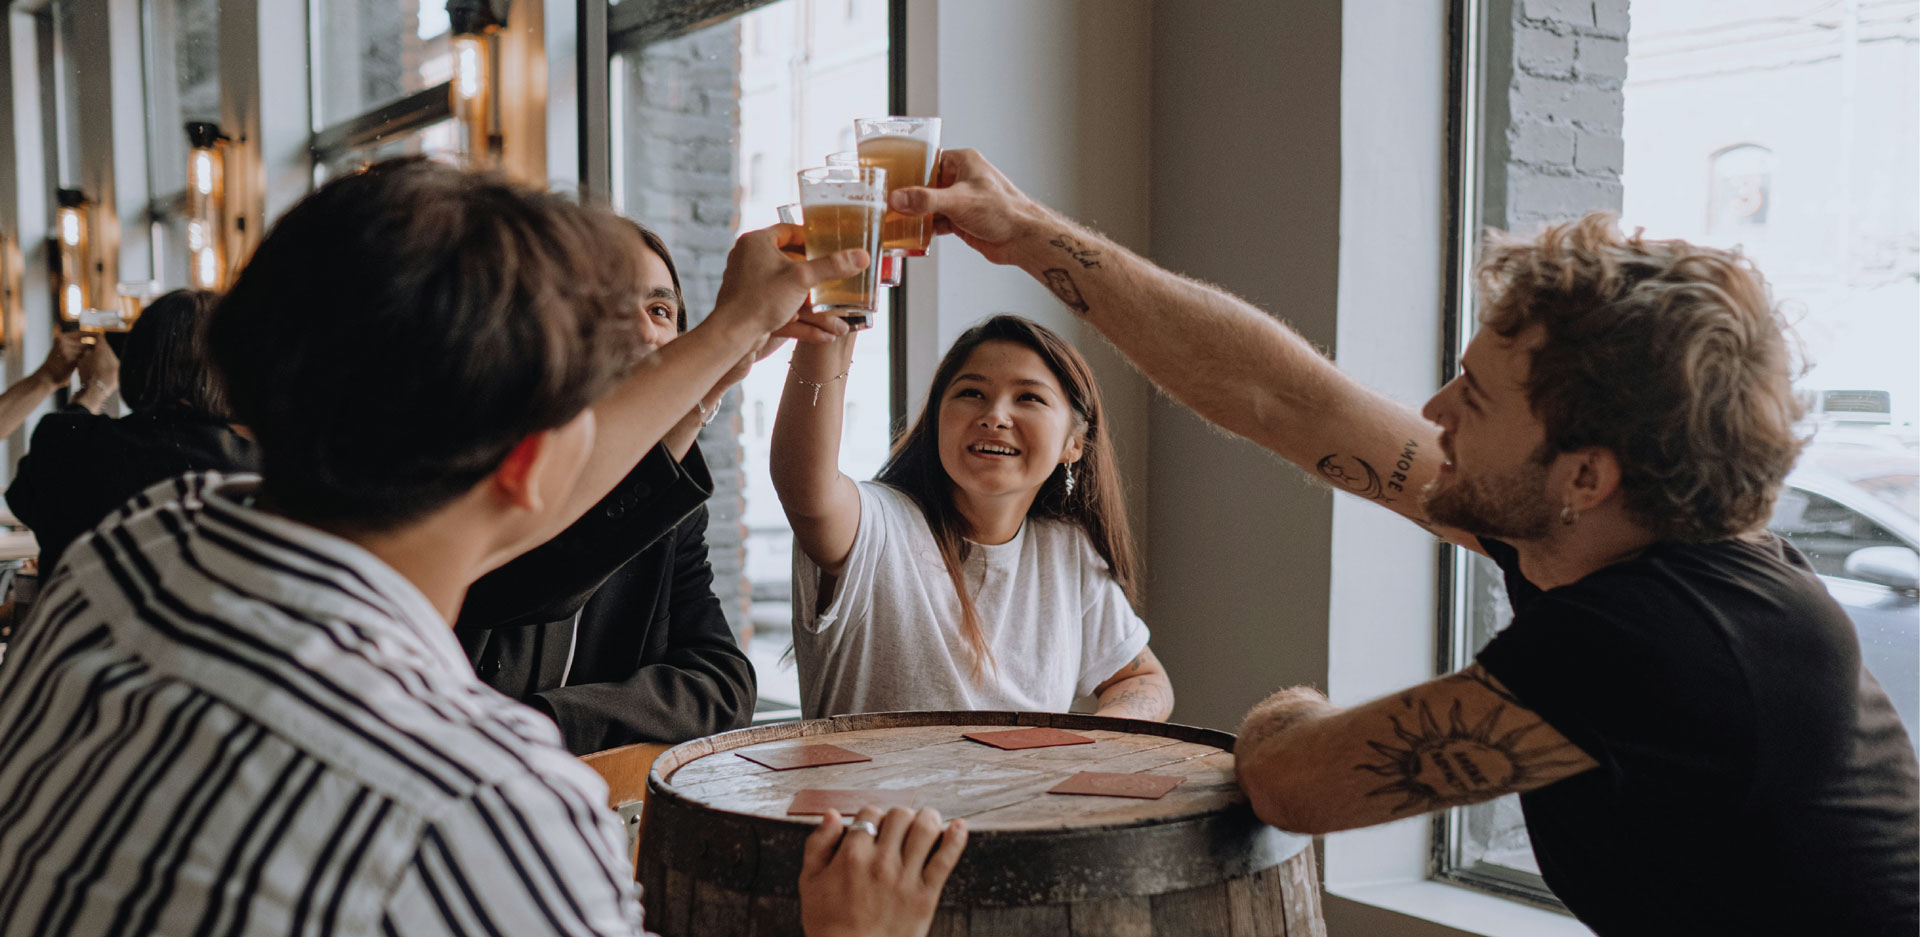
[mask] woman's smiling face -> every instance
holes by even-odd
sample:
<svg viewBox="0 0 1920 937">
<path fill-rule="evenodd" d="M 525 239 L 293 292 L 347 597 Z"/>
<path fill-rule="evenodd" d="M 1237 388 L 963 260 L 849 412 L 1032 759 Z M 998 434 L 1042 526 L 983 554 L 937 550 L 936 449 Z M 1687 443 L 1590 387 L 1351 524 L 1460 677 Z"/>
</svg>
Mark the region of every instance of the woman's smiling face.
<svg viewBox="0 0 1920 937">
<path fill-rule="evenodd" d="M 1020 344 L 998 340 L 983 342 L 971 353 L 939 400 L 939 455 L 944 469 L 958 491 L 979 499 L 1024 495 L 1030 503 L 1061 462 L 1077 460 L 1081 452 L 1079 420 L 1057 378 L 1038 353 Z"/>
</svg>

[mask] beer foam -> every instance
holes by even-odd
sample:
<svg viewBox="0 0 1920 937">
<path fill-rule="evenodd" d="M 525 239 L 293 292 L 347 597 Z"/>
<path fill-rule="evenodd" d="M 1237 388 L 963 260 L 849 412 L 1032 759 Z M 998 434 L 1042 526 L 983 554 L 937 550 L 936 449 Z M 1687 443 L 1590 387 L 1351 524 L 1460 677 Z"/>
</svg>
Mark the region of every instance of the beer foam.
<svg viewBox="0 0 1920 937">
<path fill-rule="evenodd" d="M 882 209 L 882 200 L 878 195 L 850 197 L 836 195 L 818 198 L 808 201 L 803 200 L 802 205 L 803 214 L 807 208 L 847 208 L 865 211 L 877 211 Z"/>
</svg>

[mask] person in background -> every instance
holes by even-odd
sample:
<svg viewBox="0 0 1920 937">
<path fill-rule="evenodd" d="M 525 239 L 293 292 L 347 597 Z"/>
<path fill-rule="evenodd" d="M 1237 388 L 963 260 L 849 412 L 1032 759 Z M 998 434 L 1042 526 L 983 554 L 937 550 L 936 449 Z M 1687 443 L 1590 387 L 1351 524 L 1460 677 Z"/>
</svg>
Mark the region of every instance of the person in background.
<svg viewBox="0 0 1920 937">
<path fill-rule="evenodd" d="M 217 932 L 238 937 L 308 933 L 614 935 L 643 929 L 623 832 L 600 778 L 564 749 L 554 724 L 478 682 L 449 627 L 468 588 L 481 573 L 555 534 L 604 496 L 715 382 L 774 335 L 829 336 L 845 325 L 795 317 L 809 286 L 855 273 L 867 260 L 858 250 L 807 261 L 786 255 L 800 230 L 786 226 L 745 234 L 733 247 L 716 310 L 695 330 L 648 355 L 634 326 L 642 243 L 616 215 L 490 176 L 409 157 L 336 178 L 297 204 L 271 228 L 215 311 L 207 345 L 240 419 L 257 437 L 263 475 L 191 475 L 154 486 L 74 545 L 0 667 L 0 856 L 0 935 Z M 810 937 L 923 934 L 966 839 L 964 827 L 901 810 L 844 827 L 829 814 L 801 859 L 802 908 Z"/>
<path fill-rule="evenodd" d="M 154 299 L 127 334 L 119 370 L 120 393 L 131 413 L 115 420 L 74 405 L 41 418 L 6 494 L 8 506 L 34 532 L 41 549 L 40 570 L 50 577 L 70 542 L 153 483 L 193 471 L 250 471 L 258 468 L 253 444 L 230 426 L 225 393 L 206 356 L 202 334 L 218 296 L 208 291 L 178 290 Z M 111 358 L 112 352 L 101 342 L 81 361 L 81 371 Z"/>
<path fill-rule="evenodd" d="M 90 413 L 98 413 L 116 389 L 118 362 L 112 350 L 103 342 L 88 340 L 96 337 L 80 332 L 56 333 L 47 357 L 35 371 L 0 393 L 0 436 L 10 435 L 23 426 L 36 408 L 57 390 L 66 386 L 76 369 L 81 370 L 82 388 L 69 403 Z"/>
<path fill-rule="evenodd" d="M 1138 576 L 1115 459 L 1097 386 L 1083 357 L 1058 335 L 1026 319 L 998 315 L 960 335 L 937 368 L 923 412 L 873 481 L 856 483 L 838 469 L 845 382 L 855 338 L 796 348 L 772 438 L 773 481 L 795 534 L 794 646 L 807 716 L 894 710 L 1012 710 L 1066 712 L 1078 696 L 1097 696 L 1099 715 L 1165 721 L 1173 709 L 1173 688 L 1148 645 L 1149 631 L 1134 610 Z"/>
<path fill-rule="evenodd" d="M 713 589 L 706 539 L 707 509 L 699 505 L 662 534 L 658 526 L 675 518 L 681 498 L 704 498 L 711 488 L 695 439 L 717 409 L 725 392 L 747 374 L 752 361 L 745 358 L 712 387 L 618 487 L 559 536 L 484 577 L 470 590 L 455 631 L 482 681 L 554 718 L 569 749 L 578 755 L 638 742 L 670 743 L 748 726 L 756 703 L 754 670 L 735 640 Z M 664 242 L 651 230 L 635 225 L 642 242 L 639 328 L 646 347 L 661 349 L 687 329 L 684 302 L 676 267 Z M 537 602 L 551 566 L 601 572 L 606 578 L 576 605 L 570 588 Z M 532 624 L 503 621 L 533 603 L 557 617 Z"/>
<path fill-rule="evenodd" d="M 1886 694 L 1864 668 L 1854 627 L 1798 550 L 1765 530 L 1774 501 L 1800 447 L 1788 335 L 1759 272 L 1735 252 L 1620 234 L 1613 217 L 1598 212 L 1527 238 L 1490 234 L 1476 268 L 1482 326 L 1461 357 L 1460 372 L 1418 412 L 1358 383 L 1281 322 L 1232 295 L 1166 271 L 1032 200 L 974 150 L 947 150 L 940 160 L 941 187 L 893 192 L 893 209 L 928 216 L 993 262 L 1021 267 L 1101 332 L 1161 388 L 1208 419 L 1455 544 L 1484 553 L 1502 569 L 1515 617 L 1465 668 L 1380 699 L 1342 707 L 1307 687 L 1284 689 L 1253 708 L 1240 728 L 1235 767 L 1256 814 L 1277 827 L 1315 834 L 1366 826 L 1517 793 L 1545 882 L 1596 934 L 1913 934 L 1920 929 L 1920 765 Z M 1380 570 L 1381 585 L 1418 587 L 1427 575 Z"/>
</svg>

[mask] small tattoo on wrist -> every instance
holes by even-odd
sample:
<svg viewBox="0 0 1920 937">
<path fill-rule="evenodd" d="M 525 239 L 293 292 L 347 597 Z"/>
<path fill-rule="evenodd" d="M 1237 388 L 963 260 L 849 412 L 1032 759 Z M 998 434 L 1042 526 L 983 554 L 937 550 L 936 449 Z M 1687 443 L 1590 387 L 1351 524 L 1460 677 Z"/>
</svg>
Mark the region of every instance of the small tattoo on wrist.
<svg viewBox="0 0 1920 937">
<path fill-rule="evenodd" d="M 1048 287 L 1061 302 L 1078 313 L 1085 314 L 1090 309 L 1067 270 L 1060 268 L 1052 268 L 1042 272 Z"/>
</svg>

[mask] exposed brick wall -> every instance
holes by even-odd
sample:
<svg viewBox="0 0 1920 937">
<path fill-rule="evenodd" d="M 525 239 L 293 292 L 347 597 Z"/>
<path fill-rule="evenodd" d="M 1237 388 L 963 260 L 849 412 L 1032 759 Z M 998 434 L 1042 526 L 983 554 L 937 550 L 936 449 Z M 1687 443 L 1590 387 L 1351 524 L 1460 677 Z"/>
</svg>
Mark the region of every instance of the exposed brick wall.
<svg viewBox="0 0 1920 937">
<path fill-rule="evenodd" d="M 671 40 L 652 43 L 629 57 L 622 80 L 626 105 L 616 132 L 623 133 L 624 212 L 657 230 L 672 251 L 692 322 L 712 309 L 736 230 L 739 200 L 735 141 L 739 125 L 739 28 L 737 20 Z M 700 445 L 714 476 L 715 495 L 709 502 L 708 539 L 715 591 L 737 635 L 745 636 L 751 626 L 749 589 L 745 575 L 744 477 L 739 436 L 742 430 L 739 392 L 729 392 L 715 421 L 701 433 Z"/>
<path fill-rule="evenodd" d="M 1503 0 L 1490 5 L 1489 16 L 1504 17 L 1511 30 L 1490 29 L 1487 69 L 1487 136 L 1483 223 L 1523 233 L 1597 209 L 1619 210 L 1624 196 L 1621 182 L 1628 18 L 1628 0 Z"/>
</svg>

